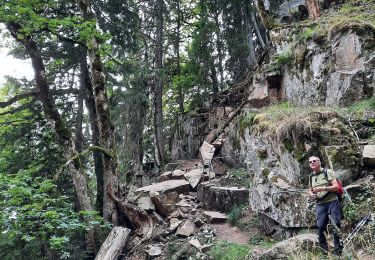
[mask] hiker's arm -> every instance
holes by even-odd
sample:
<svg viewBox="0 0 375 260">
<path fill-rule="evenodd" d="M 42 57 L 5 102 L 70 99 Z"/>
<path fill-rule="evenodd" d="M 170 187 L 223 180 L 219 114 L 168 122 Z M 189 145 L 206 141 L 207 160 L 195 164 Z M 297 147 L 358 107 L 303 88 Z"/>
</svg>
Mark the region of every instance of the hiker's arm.
<svg viewBox="0 0 375 260">
<path fill-rule="evenodd" d="M 313 188 L 314 192 L 328 191 L 329 192 L 337 192 L 339 188 L 338 183 L 336 179 L 330 181 L 331 185 L 332 186 L 327 186 L 317 187 Z"/>
</svg>

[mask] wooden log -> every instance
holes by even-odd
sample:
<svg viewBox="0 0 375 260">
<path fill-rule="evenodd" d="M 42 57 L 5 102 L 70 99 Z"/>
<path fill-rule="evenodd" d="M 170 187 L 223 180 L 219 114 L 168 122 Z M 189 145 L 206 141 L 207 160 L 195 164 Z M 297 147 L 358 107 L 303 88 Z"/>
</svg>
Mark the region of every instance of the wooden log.
<svg viewBox="0 0 375 260">
<path fill-rule="evenodd" d="M 115 226 L 112 230 L 102 245 L 96 257 L 95 256 L 95 260 L 116 260 L 121 253 L 124 247 L 128 237 L 131 230 L 123 227 Z"/>
</svg>

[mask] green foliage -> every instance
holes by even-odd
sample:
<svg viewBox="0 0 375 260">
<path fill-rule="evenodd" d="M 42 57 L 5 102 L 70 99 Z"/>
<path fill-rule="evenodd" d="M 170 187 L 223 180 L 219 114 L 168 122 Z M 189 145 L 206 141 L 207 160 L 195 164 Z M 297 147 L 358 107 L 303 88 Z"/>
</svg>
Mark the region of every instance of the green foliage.
<svg viewBox="0 0 375 260">
<path fill-rule="evenodd" d="M 232 186 L 236 186 L 249 188 L 250 184 L 250 182 L 248 174 L 246 169 L 244 168 L 230 168 L 228 171 L 228 178 L 224 178 L 219 182 L 223 185 Z"/>
<path fill-rule="evenodd" d="M 218 243 L 213 246 L 209 253 L 213 260 L 232 260 L 234 259 L 239 260 L 245 260 L 249 252 L 249 248 L 247 245 L 243 245 L 231 243 L 224 241 L 219 241 Z"/>
<path fill-rule="evenodd" d="M 68 258 L 70 254 L 71 240 L 78 232 L 82 234 L 85 230 L 93 228 L 93 226 L 104 225 L 103 219 L 98 216 L 97 212 L 82 212 L 78 213 L 74 212 L 71 201 L 65 196 L 56 194 L 56 185 L 51 180 L 36 176 L 41 167 L 36 166 L 21 170 L 17 174 L 9 175 L 2 173 L 0 176 L 1 198 L 0 205 L 2 212 L 0 216 L 1 230 L 3 230 L 1 239 L 15 240 L 22 241 L 21 245 L 45 243 L 62 258 Z M 11 248 L 7 247 L 0 250 L 6 257 L 7 253 L 12 254 Z M 83 216 L 90 216 L 91 221 L 87 223 L 82 222 Z M 14 250 L 22 250 L 16 243 Z"/>
<path fill-rule="evenodd" d="M 317 27 L 315 26 L 313 27 L 307 27 L 297 35 L 297 39 L 305 41 L 308 40 L 312 39 L 317 29 L 316 29 Z"/>
<path fill-rule="evenodd" d="M 289 49 L 273 56 L 272 59 L 272 63 L 275 68 L 280 68 L 285 65 L 291 65 L 293 61 L 294 57 L 293 52 Z"/>
<path fill-rule="evenodd" d="M 232 209 L 228 214 L 228 218 L 229 222 L 233 225 L 237 225 L 239 224 L 239 220 L 242 216 L 243 211 L 244 207 L 244 205 L 237 205 L 232 208 Z"/>
<path fill-rule="evenodd" d="M 362 116 L 364 111 L 367 110 L 371 109 L 375 110 L 375 98 L 371 98 L 353 104 L 346 109 L 349 113 L 353 113 L 356 115 L 361 117 Z"/>
<path fill-rule="evenodd" d="M 238 117 L 239 127 L 239 131 L 241 136 L 245 135 L 244 134 L 245 129 L 246 129 L 253 125 L 254 121 L 254 116 L 255 118 L 256 114 L 255 112 L 247 112 L 242 114 Z"/>
<path fill-rule="evenodd" d="M 345 203 L 342 208 L 343 212 L 344 218 L 345 219 L 349 221 L 355 221 L 359 216 L 359 214 L 357 206 L 353 203 Z"/>
</svg>

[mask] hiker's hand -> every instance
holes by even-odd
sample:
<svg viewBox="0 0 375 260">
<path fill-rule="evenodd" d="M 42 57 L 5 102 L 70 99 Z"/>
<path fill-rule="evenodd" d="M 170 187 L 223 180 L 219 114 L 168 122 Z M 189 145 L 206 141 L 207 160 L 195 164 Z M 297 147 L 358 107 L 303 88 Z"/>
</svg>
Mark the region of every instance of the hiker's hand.
<svg viewBox="0 0 375 260">
<path fill-rule="evenodd" d="M 322 191 L 326 191 L 326 188 L 324 187 L 314 187 L 313 190 L 314 193 L 317 193 Z"/>
</svg>

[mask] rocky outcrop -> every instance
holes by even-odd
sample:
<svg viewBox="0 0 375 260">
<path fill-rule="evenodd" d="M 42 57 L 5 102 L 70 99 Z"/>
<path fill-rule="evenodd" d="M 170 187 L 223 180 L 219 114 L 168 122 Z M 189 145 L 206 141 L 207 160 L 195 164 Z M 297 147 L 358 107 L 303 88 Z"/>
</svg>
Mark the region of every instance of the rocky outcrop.
<svg viewBox="0 0 375 260">
<path fill-rule="evenodd" d="M 313 251 L 314 247 L 316 250 L 318 246 L 318 238 L 316 234 L 303 234 L 288 239 L 278 243 L 268 250 L 264 252 L 259 253 L 255 251 L 248 259 L 289 259 L 293 252 L 297 252 L 302 249 L 306 250 Z"/>
<path fill-rule="evenodd" d="M 342 123 L 341 117 L 337 114 L 329 112 L 312 112 L 305 115 L 301 113 L 295 116 L 294 121 L 279 122 L 276 126 L 266 120 L 267 116 L 257 118 L 257 123 L 251 127 L 245 136 L 247 147 L 247 161 L 251 162 L 248 166 L 249 173 L 252 180 L 250 191 L 250 204 L 253 210 L 266 215 L 285 227 L 307 227 L 315 225 L 314 214 L 309 208 L 307 192 L 310 171 L 308 167 L 308 157 L 314 155 L 321 157 L 322 161 L 326 163 L 325 167 L 333 168 L 337 175 L 344 181 L 356 179 L 359 169 L 360 155 L 359 148 L 349 130 Z"/>
<path fill-rule="evenodd" d="M 301 29 L 289 28 L 276 29 L 271 32 L 271 38 L 275 46 L 275 53 L 271 58 L 270 62 L 262 65 L 253 78 L 253 90 L 249 98 L 252 106 L 264 106 L 278 101 L 285 100 L 295 105 L 300 106 L 322 105 L 327 106 L 344 106 L 373 96 L 375 89 L 375 64 L 374 47 L 375 28 L 369 24 L 358 22 L 342 22 L 334 26 L 326 25 L 331 29 L 320 32 L 313 32 L 314 29 L 308 28 Z M 309 32 L 314 36 L 308 36 Z"/>
</svg>

